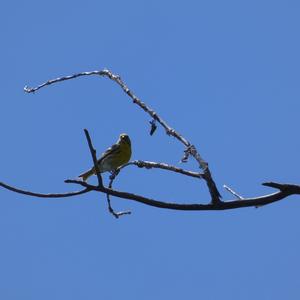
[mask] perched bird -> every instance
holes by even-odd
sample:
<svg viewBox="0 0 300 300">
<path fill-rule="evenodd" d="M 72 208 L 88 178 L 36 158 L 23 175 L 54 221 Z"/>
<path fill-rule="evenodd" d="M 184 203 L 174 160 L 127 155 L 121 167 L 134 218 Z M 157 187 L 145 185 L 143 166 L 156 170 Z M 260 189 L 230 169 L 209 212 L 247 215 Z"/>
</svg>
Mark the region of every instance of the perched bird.
<svg viewBox="0 0 300 300">
<path fill-rule="evenodd" d="M 130 139 L 128 135 L 123 133 L 124 134 L 120 134 L 119 138 L 116 144 L 113 145 L 104 152 L 98 160 L 98 166 L 101 173 L 109 171 L 113 171 L 129 161 L 131 156 L 131 143 Z M 78 177 L 82 178 L 83 181 L 86 181 L 90 176 L 95 175 L 95 168 L 93 167 L 85 172 L 79 175 Z"/>
</svg>

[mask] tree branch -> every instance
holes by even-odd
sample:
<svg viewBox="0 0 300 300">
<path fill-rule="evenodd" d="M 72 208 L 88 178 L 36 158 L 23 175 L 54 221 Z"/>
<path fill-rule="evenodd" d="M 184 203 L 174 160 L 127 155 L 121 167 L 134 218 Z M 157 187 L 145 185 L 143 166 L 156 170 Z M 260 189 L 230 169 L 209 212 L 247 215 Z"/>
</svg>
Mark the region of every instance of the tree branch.
<svg viewBox="0 0 300 300">
<path fill-rule="evenodd" d="M 120 217 L 124 215 L 130 215 L 131 213 L 132 212 L 128 210 L 126 211 L 122 211 L 116 212 L 113 208 L 112 209 L 110 196 L 107 192 L 106 196 L 107 196 L 108 209 L 111 214 L 116 218 L 118 219 Z M 111 187 L 111 181 L 109 187 L 110 189 Z"/>
<path fill-rule="evenodd" d="M 6 189 L 16 193 L 22 194 L 35 197 L 44 198 L 62 198 L 75 196 L 83 194 L 92 191 L 87 187 L 80 191 L 71 192 L 67 193 L 52 193 L 46 194 L 38 193 L 20 189 L 7 184 L 2 182 L 0 182 L 0 186 L 1 186 Z"/>
<path fill-rule="evenodd" d="M 225 202 L 221 202 L 217 204 L 209 203 L 211 204 L 183 204 L 167 202 L 160 201 L 138 195 L 131 193 L 118 191 L 116 190 L 104 187 L 99 187 L 91 185 L 84 183 L 84 187 L 85 186 L 92 190 L 98 191 L 120 198 L 131 200 L 151 206 L 167 209 L 178 210 L 196 211 L 209 210 L 222 210 L 235 209 L 245 207 L 253 207 L 265 205 L 281 200 L 289 196 L 294 195 L 300 195 L 300 185 L 289 184 L 275 183 L 263 183 L 263 185 L 270 186 L 269 184 L 275 184 L 279 188 L 280 186 L 280 191 L 262 196 L 250 198 L 245 198 L 242 200 L 230 200 Z M 83 185 L 82 181 L 70 180 L 64 181 L 68 183 L 73 183 Z"/>
<path fill-rule="evenodd" d="M 216 203 L 220 202 L 221 196 L 213 179 L 207 163 L 200 155 L 197 150 L 195 146 L 193 145 L 186 139 L 180 134 L 168 125 L 157 113 L 138 98 L 128 87 L 122 80 L 120 76 L 114 74 L 110 71 L 106 69 L 105 70 L 78 73 L 70 76 L 66 76 L 50 80 L 34 88 L 31 88 L 27 86 L 24 87 L 24 91 L 28 93 L 32 93 L 46 86 L 63 81 L 72 79 L 83 76 L 88 76 L 95 75 L 107 77 L 117 83 L 123 90 L 133 101 L 136 104 L 152 117 L 152 119 L 156 121 L 165 129 L 167 134 L 174 137 L 182 143 L 186 148 L 185 152 L 189 155 L 193 156 L 198 163 L 200 168 L 205 172 L 203 177 L 205 180 L 211 196 L 212 203 Z"/>
<path fill-rule="evenodd" d="M 103 186 L 103 182 L 101 174 L 99 168 L 96 155 L 96 151 L 93 147 L 91 139 L 89 133 L 87 129 L 84 129 L 84 131 L 88 144 L 92 158 L 94 166 L 98 181 L 98 185 L 101 186 Z"/>
<path fill-rule="evenodd" d="M 190 171 L 187 171 L 177 167 L 169 165 L 165 163 L 159 163 L 146 161 L 136 160 L 137 161 L 132 161 L 119 167 L 116 171 L 112 173 L 110 177 L 109 188 L 112 188 L 113 183 L 115 179 L 122 169 L 131 165 L 134 165 L 140 168 L 144 168 L 148 169 L 157 168 L 166 170 L 182 174 L 183 175 L 194 177 L 199 179 L 203 178 L 203 174 Z M 116 212 L 112 209 L 110 196 L 111 195 L 107 194 L 107 199 L 109 212 L 113 214 L 116 218 L 118 218 L 122 215 L 128 214 L 132 213 L 130 211 L 120 212 Z"/>
<path fill-rule="evenodd" d="M 125 212 L 115 213 L 111 206 L 109 196 L 113 196 L 142 203 L 150 206 L 167 209 L 195 211 L 206 210 L 221 210 L 234 209 L 244 207 L 256 207 L 269 204 L 283 199 L 291 195 L 300 195 L 300 185 L 271 182 L 262 183 L 266 186 L 278 189 L 277 192 L 258 197 L 248 198 L 243 198 L 229 188 L 227 188 L 233 195 L 239 198 L 239 200 L 221 201 L 220 196 L 207 164 L 202 158 L 195 147 L 181 135 L 173 129 L 164 121 L 150 108 L 132 93 L 119 76 L 113 74 L 108 70 L 97 71 L 78 73 L 71 76 L 67 76 L 48 81 L 34 88 L 25 87 L 24 90 L 30 94 L 48 85 L 82 76 L 97 75 L 105 76 L 116 82 L 133 101 L 134 103 L 138 105 L 166 130 L 167 135 L 171 135 L 180 141 L 186 147 L 182 161 L 186 161 L 190 155 L 194 157 L 203 171 L 203 173 L 192 172 L 185 170 L 163 163 L 159 163 L 143 161 L 133 161 L 119 168 L 111 177 L 110 183 L 108 188 L 103 186 L 102 179 L 99 170 L 95 151 L 88 131 L 84 129 L 98 179 L 98 185 L 91 185 L 84 181 L 67 179 L 65 182 L 79 185 L 85 188 L 80 191 L 65 193 L 57 193 L 47 194 L 37 193 L 20 189 L 1 182 L 0 186 L 14 192 L 31 196 L 45 198 L 59 198 L 75 196 L 92 191 L 104 193 L 107 195 L 108 203 L 110 212 L 116 217 L 130 212 Z M 158 168 L 205 180 L 209 189 L 212 199 L 211 203 L 207 204 L 191 203 L 193 204 L 184 204 L 161 201 L 130 193 L 116 190 L 112 188 L 112 184 L 120 170 L 130 165 L 134 165 L 144 168 Z"/>
<path fill-rule="evenodd" d="M 204 175 L 203 173 L 199 173 L 186 170 L 179 168 L 175 166 L 169 165 L 165 163 L 161 163 L 146 161 L 138 160 L 134 160 L 136 161 L 132 161 L 118 168 L 118 170 L 120 170 L 130 165 L 135 165 L 140 168 L 152 169 L 153 168 L 161 169 L 170 171 L 184 175 L 200 179 L 203 179 Z"/>
<path fill-rule="evenodd" d="M 266 186 L 276 185 L 279 191 L 274 193 L 258 197 L 249 198 L 245 198 L 242 200 L 232 200 L 225 202 L 221 202 L 217 204 L 209 203 L 211 204 L 182 204 L 169 202 L 165 202 L 156 200 L 131 193 L 119 191 L 101 186 L 90 185 L 88 183 L 77 180 L 67 180 L 64 182 L 77 184 L 86 188 L 81 191 L 62 194 L 42 194 L 19 189 L 0 182 L 0 186 L 14 192 L 31 196 L 45 198 L 60 198 L 74 196 L 86 193 L 92 191 L 100 192 L 120 198 L 131 200 L 151 206 L 160 208 L 176 210 L 194 211 L 213 210 L 222 210 L 235 209 L 245 207 L 253 207 L 265 205 L 281 200 L 292 195 L 300 195 L 300 185 L 276 183 L 273 182 L 269 183 L 262 183 Z"/>
<path fill-rule="evenodd" d="M 223 187 L 229 192 L 233 195 L 240 200 L 243 200 L 244 198 L 238 194 L 233 190 L 231 188 L 224 184 Z"/>
</svg>

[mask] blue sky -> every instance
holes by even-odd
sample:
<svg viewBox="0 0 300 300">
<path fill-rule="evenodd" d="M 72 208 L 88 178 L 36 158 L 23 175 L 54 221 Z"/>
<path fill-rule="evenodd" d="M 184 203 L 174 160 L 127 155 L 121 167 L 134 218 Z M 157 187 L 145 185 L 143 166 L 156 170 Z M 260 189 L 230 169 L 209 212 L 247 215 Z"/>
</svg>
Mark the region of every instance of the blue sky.
<svg viewBox="0 0 300 300">
<path fill-rule="evenodd" d="M 160 127 L 153 137 L 149 137 L 149 117 L 136 107 L 114 83 L 104 78 L 81 78 L 45 88 L 33 95 L 23 94 L 24 85 L 34 86 L 52 78 L 84 71 L 107 68 L 120 75 L 133 91 L 197 147 L 202 156 L 209 162 L 213 175 L 225 200 L 233 199 L 221 186 L 227 184 L 245 197 L 260 195 L 274 191 L 260 185 L 266 181 L 299 183 L 299 72 L 300 66 L 299 19 L 300 5 L 298 1 L 93 1 L 76 2 L 58 1 L 45 2 L 29 0 L 3 2 L 0 13 L 1 47 L 1 181 L 38 192 L 61 192 L 75 190 L 78 186 L 66 185 L 64 179 L 73 178 L 92 164 L 82 128 L 88 128 L 99 153 L 115 142 L 121 132 L 129 133 L 133 144 L 133 159 L 157 161 L 178 165 L 184 149 L 177 141 L 168 137 Z M 63 299 L 246 299 L 300 299 L 299 277 L 299 214 L 300 208 L 299 197 L 292 197 L 259 209 L 251 208 L 220 212 L 183 212 L 157 209 L 122 199 L 113 199 L 113 205 L 117 210 L 130 209 L 133 215 L 116 220 L 107 212 L 104 195 L 92 193 L 74 198 L 52 200 L 25 197 L 2 189 L 0 193 L 0 298 L 8 300 Z M 168 201 L 207 203 L 209 197 L 204 183 L 162 171 L 128 168 L 117 180 L 115 187 Z M 197 165 L 191 160 L 184 167 L 197 171 Z"/>
</svg>

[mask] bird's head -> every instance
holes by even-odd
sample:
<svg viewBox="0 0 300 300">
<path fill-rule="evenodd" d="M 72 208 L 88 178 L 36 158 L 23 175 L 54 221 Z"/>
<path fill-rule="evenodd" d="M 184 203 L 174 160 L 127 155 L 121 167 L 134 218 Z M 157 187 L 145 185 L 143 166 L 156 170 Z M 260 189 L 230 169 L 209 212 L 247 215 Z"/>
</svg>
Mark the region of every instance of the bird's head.
<svg viewBox="0 0 300 300">
<path fill-rule="evenodd" d="M 124 133 L 122 133 L 121 135 L 120 133 L 119 140 L 122 144 L 123 142 L 129 144 L 127 145 L 131 145 L 131 143 L 130 139 L 128 135 Z"/>
</svg>

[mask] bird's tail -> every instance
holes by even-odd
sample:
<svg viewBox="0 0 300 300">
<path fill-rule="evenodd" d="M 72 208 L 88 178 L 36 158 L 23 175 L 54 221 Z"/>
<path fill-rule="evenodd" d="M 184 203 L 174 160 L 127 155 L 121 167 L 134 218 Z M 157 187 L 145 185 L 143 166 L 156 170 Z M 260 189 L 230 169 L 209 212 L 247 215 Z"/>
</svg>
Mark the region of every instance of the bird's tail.
<svg viewBox="0 0 300 300">
<path fill-rule="evenodd" d="M 83 181 L 85 181 L 91 176 L 95 174 L 95 171 L 93 167 L 92 169 L 88 170 L 88 171 L 83 173 L 78 176 L 78 177 L 82 178 Z"/>
</svg>

